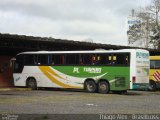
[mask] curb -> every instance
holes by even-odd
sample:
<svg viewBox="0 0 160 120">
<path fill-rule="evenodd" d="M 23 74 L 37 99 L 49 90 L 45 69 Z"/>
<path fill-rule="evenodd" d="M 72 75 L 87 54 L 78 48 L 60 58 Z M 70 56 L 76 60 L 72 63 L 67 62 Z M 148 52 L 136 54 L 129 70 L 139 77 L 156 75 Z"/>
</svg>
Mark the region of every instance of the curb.
<svg viewBox="0 0 160 120">
<path fill-rule="evenodd" d="M 0 88 L 0 91 L 31 91 L 33 89 L 29 88 Z"/>
</svg>

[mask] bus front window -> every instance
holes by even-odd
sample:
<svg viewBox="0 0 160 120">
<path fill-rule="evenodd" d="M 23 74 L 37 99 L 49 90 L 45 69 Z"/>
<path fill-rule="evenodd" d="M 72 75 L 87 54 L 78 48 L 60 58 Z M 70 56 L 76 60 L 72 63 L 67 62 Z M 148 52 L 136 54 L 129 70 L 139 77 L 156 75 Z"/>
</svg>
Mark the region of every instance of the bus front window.
<svg viewBox="0 0 160 120">
<path fill-rule="evenodd" d="M 160 61 L 158 60 L 151 60 L 150 63 L 150 68 L 153 69 L 160 69 Z"/>
</svg>

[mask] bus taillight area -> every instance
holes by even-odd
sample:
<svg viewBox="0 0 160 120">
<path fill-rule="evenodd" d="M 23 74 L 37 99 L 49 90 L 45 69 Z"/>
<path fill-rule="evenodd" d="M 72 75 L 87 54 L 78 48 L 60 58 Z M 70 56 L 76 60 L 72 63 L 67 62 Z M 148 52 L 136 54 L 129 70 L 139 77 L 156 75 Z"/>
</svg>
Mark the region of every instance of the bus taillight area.
<svg viewBox="0 0 160 120">
<path fill-rule="evenodd" d="M 133 76 L 132 78 L 133 90 L 149 90 L 149 83 L 148 80 L 149 82 L 148 77 L 143 76 L 139 76 L 137 77 Z"/>
<path fill-rule="evenodd" d="M 132 76 L 132 82 L 135 83 L 136 83 L 136 77 L 134 76 Z"/>
</svg>

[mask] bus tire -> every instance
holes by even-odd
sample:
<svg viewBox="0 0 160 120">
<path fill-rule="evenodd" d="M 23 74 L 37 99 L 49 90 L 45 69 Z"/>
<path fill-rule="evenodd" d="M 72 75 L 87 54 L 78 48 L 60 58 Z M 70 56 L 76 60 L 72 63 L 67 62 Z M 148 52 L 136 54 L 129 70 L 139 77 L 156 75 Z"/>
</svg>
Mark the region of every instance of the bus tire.
<svg viewBox="0 0 160 120">
<path fill-rule="evenodd" d="M 27 87 L 33 89 L 31 90 L 36 90 L 37 88 L 37 84 L 35 79 L 33 78 L 28 78 L 27 81 Z"/>
<path fill-rule="evenodd" d="M 156 83 L 152 80 L 150 80 L 150 90 L 152 91 L 156 91 L 157 87 L 156 88 Z"/>
<path fill-rule="evenodd" d="M 105 81 L 100 81 L 98 84 L 98 92 L 102 94 L 106 94 L 109 93 L 110 89 L 109 83 Z"/>
<path fill-rule="evenodd" d="M 89 80 L 85 82 L 85 87 L 88 92 L 93 93 L 97 91 L 97 85 L 93 80 Z"/>
</svg>

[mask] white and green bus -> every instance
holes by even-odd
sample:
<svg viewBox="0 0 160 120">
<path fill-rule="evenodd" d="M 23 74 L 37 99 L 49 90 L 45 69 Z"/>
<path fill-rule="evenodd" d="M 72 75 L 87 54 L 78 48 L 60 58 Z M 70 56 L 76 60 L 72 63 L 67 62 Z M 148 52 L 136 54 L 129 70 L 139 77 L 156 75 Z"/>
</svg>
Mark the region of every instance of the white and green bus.
<svg viewBox="0 0 160 120">
<path fill-rule="evenodd" d="M 14 80 L 14 86 L 21 86 L 28 87 L 33 89 L 37 89 L 37 87 L 44 87 L 65 88 L 70 88 L 85 89 L 89 92 L 94 92 L 98 91 L 100 93 L 107 93 L 110 91 L 114 91 L 125 92 L 129 89 L 148 88 L 149 82 L 149 65 L 150 67 L 149 58 L 149 52 L 145 50 L 139 49 L 125 49 L 121 50 L 110 50 L 76 51 L 45 51 L 29 52 L 25 52 L 17 54 L 14 66 L 14 70 L 13 74 Z"/>
</svg>

